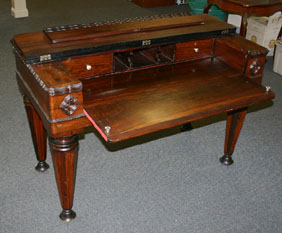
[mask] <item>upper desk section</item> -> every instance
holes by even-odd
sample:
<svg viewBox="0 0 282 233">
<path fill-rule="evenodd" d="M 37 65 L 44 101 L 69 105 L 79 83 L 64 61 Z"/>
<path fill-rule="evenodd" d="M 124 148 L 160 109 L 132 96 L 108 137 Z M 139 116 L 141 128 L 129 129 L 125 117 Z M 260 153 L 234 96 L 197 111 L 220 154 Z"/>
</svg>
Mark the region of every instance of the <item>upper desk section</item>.
<svg viewBox="0 0 282 233">
<path fill-rule="evenodd" d="M 236 31 L 234 27 L 210 15 L 204 14 L 203 15 L 159 17 L 152 17 L 138 18 L 134 21 L 131 20 L 115 21 L 103 24 L 74 25 L 49 28 L 44 29 L 43 32 L 29 33 L 15 35 L 11 42 L 22 56 L 26 63 L 31 64 L 64 59 L 69 57 L 109 51 L 118 51 L 128 49 L 161 44 L 176 43 L 185 41 L 203 39 L 216 37 L 225 34 L 232 34 Z"/>
</svg>

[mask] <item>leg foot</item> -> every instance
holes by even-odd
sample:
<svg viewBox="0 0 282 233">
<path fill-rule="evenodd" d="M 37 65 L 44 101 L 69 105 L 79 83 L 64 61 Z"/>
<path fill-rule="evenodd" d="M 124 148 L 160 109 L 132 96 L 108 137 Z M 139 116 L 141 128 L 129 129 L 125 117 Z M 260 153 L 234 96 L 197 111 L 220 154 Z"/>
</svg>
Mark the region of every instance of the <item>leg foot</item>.
<svg viewBox="0 0 282 233">
<path fill-rule="evenodd" d="M 44 161 L 39 161 L 36 167 L 35 168 L 36 171 L 40 172 L 44 172 L 49 169 L 49 165 Z"/>
<path fill-rule="evenodd" d="M 234 161 L 233 160 L 231 156 L 232 155 L 228 155 L 227 154 L 223 155 L 220 159 L 220 162 L 225 165 L 232 165 Z"/>
<path fill-rule="evenodd" d="M 69 222 L 76 218 L 76 214 L 72 209 L 68 210 L 63 209 L 63 210 L 59 216 L 62 221 Z"/>
</svg>

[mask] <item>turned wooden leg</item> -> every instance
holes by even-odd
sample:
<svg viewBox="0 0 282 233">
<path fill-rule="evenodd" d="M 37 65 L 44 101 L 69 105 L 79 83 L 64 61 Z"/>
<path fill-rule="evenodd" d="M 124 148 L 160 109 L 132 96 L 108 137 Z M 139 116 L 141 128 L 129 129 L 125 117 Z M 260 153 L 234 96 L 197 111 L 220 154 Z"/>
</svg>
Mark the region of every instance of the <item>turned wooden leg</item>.
<svg viewBox="0 0 282 233">
<path fill-rule="evenodd" d="M 55 173 L 57 185 L 61 203 L 63 210 L 60 215 L 61 220 L 68 222 L 76 217 L 76 213 L 72 209 L 75 184 L 76 170 L 78 150 L 78 138 L 76 134 L 74 136 L 55 139 L 53 138 L 49 138 L 50 149 L 51 151 L 52 157 Z"/>
<path fill-rule="evenodd" d="M 38 162 L 37 166 L 35 168 L 37 171 L 42 172 L 46 171 L 49 167 L 49 165 L 45 162 L 46 158 L 46 153 L 47 135 L 40 118 L 38 114 L 31 104 L 29 99 L 26 97 L 24 97 L 24 102 L 27 115 L 31 132 L 34 148 Z"/>
<path fill-rule="evenodd" d="M 247 108 L 243 108 L 243 109 L 236 110 L 228 113 L 227 116 L 226 131 L 225 140 L 224 155 L 220 158 L 220 162 L 226 165 L 231 165 L 233 162 L 232 155 L 234 151 L 237 140 L 239 135 L 247 112 Z"/>
</svg>

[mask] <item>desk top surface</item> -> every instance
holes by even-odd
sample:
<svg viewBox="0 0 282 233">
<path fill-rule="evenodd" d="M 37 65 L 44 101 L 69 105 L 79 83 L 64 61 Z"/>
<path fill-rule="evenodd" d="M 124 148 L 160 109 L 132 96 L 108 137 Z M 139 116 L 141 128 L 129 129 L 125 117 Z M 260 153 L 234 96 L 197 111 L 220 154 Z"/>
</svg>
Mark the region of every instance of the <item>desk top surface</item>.
<svg viewBox="0 0 282 233">
<path fill-rule="evenodd" d="M 238 71 L 228 66 L 216 59 L 206 59 L 198 61 L 171 65 L 155 68 L 93 79 L 83 81 L 84 89 L 84 103 L 85 113 L 106 141 L 110 141 L 115 142 L 138 136 L 163 129 L 173 127 L 191 121 L 228 111 L 251 105 L 274 98 L 272 90 L 267 92 L 265 88 L 251 80 L 247 78 Z M 105 127 L 110 127 L 109 133 L 106 133 Z"/>
</svg>

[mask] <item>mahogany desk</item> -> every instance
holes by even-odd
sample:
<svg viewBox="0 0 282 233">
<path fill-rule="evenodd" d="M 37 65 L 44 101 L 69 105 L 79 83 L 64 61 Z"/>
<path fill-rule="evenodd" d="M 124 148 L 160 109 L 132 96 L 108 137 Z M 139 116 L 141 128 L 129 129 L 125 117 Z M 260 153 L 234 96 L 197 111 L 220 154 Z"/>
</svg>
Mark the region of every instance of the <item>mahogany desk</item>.
<svg viewBox="0 0 282 233">
<path fill-rule="evenodd" d="M 206 5 L 204 9 L 204 13 L 208 13 L 210 7 L 214 4 L 224 11 L 232 13 L 237 13 L 241 15 L 242 17 L 241 25 L 240 30 L 240 35 L 244 37 L 246 36 L 247 22 L 247 18 L 250 16 L 255 14 L 265 16 L 269 16 L 273 14 L 278 11 L 282 11 L 282 1 L 280 0 L 208 0 Z"/>
<path fill-rule="evenodd" d="M 71 25 L 46 29 L 42 32 L 15 35 L 12 41 L 16 57 L 17 79 L 24 101 L 38 163 L 36 169 L 43 172 L 49 167 L 46 161 L 46 145 L 48 136 L 60 199 L 63 210 L 59 217 L 66 222 L 72 220 L 77 214 L 72 210 L 78 149 L 78 134 L 83 132 L 84 128 L 93 125 L 107 142 L 116 142 L 176 126 L 221 113 L 227 113 L 226 135 L 223 155 L 219 160 L 224 164 L 229 165 L 233 163 L 232 156 L 248 107 L 274 98 L 274 93 L 260 84 L 267 50 L 235 34 L 235 28 L 209 15 L 205 14 L 193 16 L 174 16 L 146 18 L 85 25 Z"/>
</svg>

